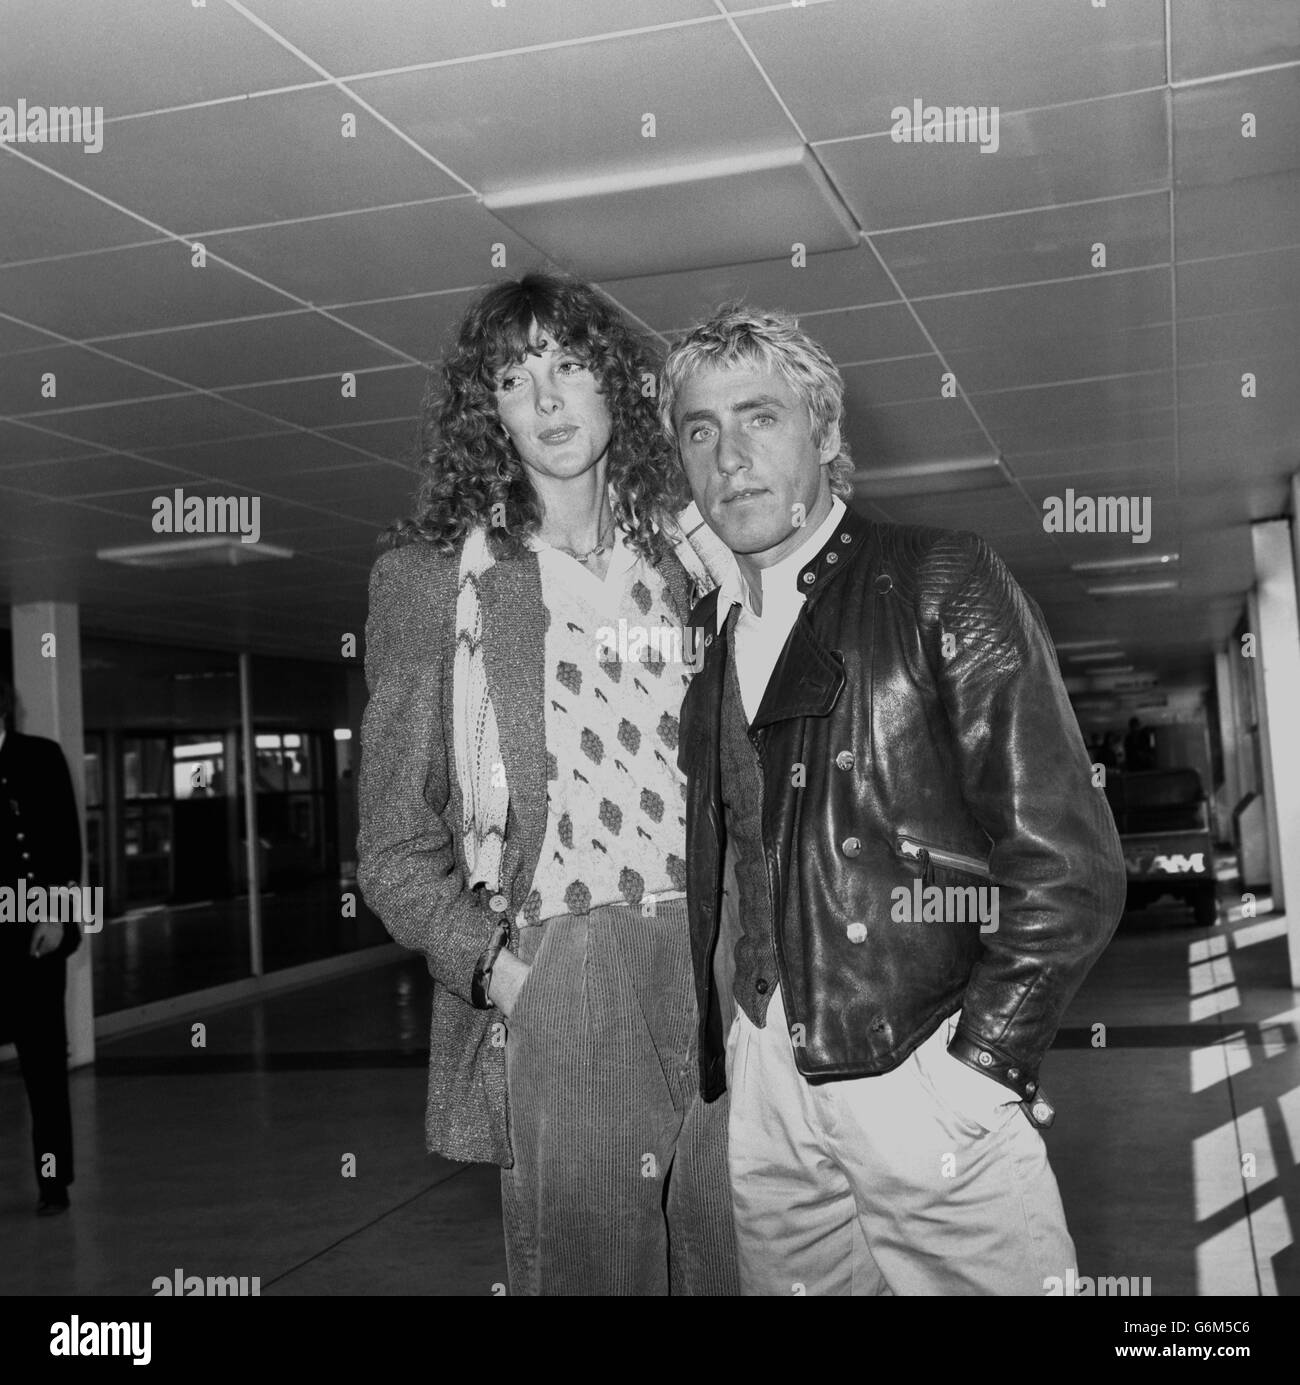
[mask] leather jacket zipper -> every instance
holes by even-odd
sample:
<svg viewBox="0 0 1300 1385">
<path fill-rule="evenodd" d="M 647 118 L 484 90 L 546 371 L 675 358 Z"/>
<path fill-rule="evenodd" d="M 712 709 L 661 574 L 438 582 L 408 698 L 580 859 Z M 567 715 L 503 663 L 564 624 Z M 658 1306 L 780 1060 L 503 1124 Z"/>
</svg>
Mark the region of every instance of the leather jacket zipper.
<svg viewBox="0 0 1300 1385">
<path fill-rule="evenodd" d="M 990 874 L 987 862 L 971 856 L 927 845 L 905 836 L 899 835 L 899 852 L 909 860 L 915 861 L 921 866 L 924 884 L 929 885 L 933 882 L 933 867 L 936 865 L 988 878 Z"/>
</svg>

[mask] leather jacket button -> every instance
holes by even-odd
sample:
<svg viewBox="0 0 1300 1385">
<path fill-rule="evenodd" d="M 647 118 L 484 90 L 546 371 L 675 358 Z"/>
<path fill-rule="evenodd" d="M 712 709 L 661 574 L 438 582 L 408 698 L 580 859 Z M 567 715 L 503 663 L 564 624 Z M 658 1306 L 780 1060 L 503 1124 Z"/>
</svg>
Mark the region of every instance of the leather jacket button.
<svg viewBox="0 0 1300 1385">
<path fill-rule="evenodd" d="M 1020 1071 L 1018 1068 L 1011 1068 L 1008 1072 L 1008 1077 L 1013 1080 L 1019 1079 Z"/>
<path fill-rule="evenodd" d="M 981 1051 L 978 1055 L 977 1061 L 980 1066 L 987 1067 L 992 1065 L 993 1060 L 991 1055 L 987 1052 Z"/>
<path fill-rule="evenodd" d="M 835 552 L 831 552 L 826 555 L 826 562 L 829 564 L 835 564 L 838 560 L 838 556 Z"/>
<path fill-rule="evenodd" d="M 845 750 L 838 753 L 835 758 L 835 764 L 837 768 L 843 771 L 851 770 L 854 766 L 855 762 L 855 757 L 853 752 Z"/>
<path fill-rule="evenodd" d="M 856 922 L 848 926 L 847 933 L 848 940 L 852 943 L 859 944 L 865 941 L 867 936 L 867 930 L 865 925 L 859 922 Z"/>
<path fill-rule="evenodd" d="M 842 844 L 842 850 L 845 855 L 851 857 L 856 857 L 860 855 L 861 851 L 861 841 L 856 837 L 847 837 Z"/>
<path fill-rule="evenodd" d="M 499 893 L 492 896 L 489 901 L 489 908 L 494 912 L 500 913 L 505 911 L 508 907 L 508 899 L 503 895 Z"/>
<path fill-rule="evenodd" d="M 886 573 L 882 573 L 877 576 L 874 583 L 875 591 L 880 594 L 888 593 L 892 588 L 893 584 L 891 576 Z"/>
<path fill-rule="evenodd" d="M 802 580 L 805 585 L 811 585 L 816 580 L 814 572 L 807 572 L 803 574 Z"/>
<path fill-rule="evenodd" d="M 769 989 L 769 984 L 767 980 L 763 978 L 759 978 L 755 983 L 755 988 L 758 994 L 765 995 Z"/>
<path fill-rule="evenodd" d="M 1049 1107 L 1041 1103 L 1037 1103 L 1033 1108 L 1033 1113 L 1036 1119 L 1041 1122 L 1045 1122 L 1051 1113 Z"/>
<path fill-rule="evenodd" d="M 1032 1081 L 1027 1083 L 1026 1084 L 1026 1091 L 1032 1094 L 1033 1092 L 1037 1090 L 1037 1083 Z"/>
</svg>

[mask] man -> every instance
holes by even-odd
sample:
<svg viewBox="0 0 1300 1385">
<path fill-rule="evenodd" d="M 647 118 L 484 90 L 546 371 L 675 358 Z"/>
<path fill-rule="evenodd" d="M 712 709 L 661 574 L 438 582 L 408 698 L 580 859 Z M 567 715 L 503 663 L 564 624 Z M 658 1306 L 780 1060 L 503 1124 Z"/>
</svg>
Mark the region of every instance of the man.
<svg viewBox="0 0 1300 1385">
<path fill-rule="evenodd" d="M 75 923 L 0 921 L 0 1043 L 15 1043 L 31 1110 L 33 1155 L 39 1192 L 37 1215 L 52 1216 L 69 1209 L 68 1185 L 73 1181 L 72 1129 L 67 1072 L 67 1041 L 64 1010 L 66 959 L 80 943 L 80 931 Z M 14 705 L 12 686 L 0 679 L 0 885 L 16 892 L 27 887 L 79 885 L 81 876 L 80 822 L 68 770 L 60 746 L 52 740 L 15 733 L 8 724 Z"/>
<path fill-rule="evenodd" d="M 683 704 L 680 765 L 688 771 L 688 890 L 706 1100 L 730 1088 L 730 1168 L 744 1293 L 1041 1294 L 1075 1259 L 1039 1130 L 1054 1116 L 1037 1075 L 1068 1001 L 1117 926 L 1126 880 L 1113 822 L 1091 770 L 1040 615 L 987 545 L 973 534 L 867 522 L 846 506 L 851 468 L 840 437 L 843 384 L 828 355 L 788 318 L 733 306 L 689 333 L 667 358 L 660 397 L 661 421 L 675 439 L 700 513 L 737 556 L 737 571 L 692 611 L 707 648 Z M 724 1047 L 724 1011 L 737 1006 Z"/>
<path fill-rule="evenodd" d="M 538 273 L 495 285 L 470 304 L 426 399 L 424 481 L 415 513 L 372 572 L 366 655 L 369 700 L 362 731 L 358 884 L 395 939 L 423 954 L 434 980 L 427 1129 L 428 1148 L 451 1158 L 498 1163 L 511 1294 L 735 1294 L 735 1255 L 725 1153 L 726 1111 L 698 1100 L 695 1005 L 685 897 L 685 780 L 675 760 L 686 661 L 645 636 L 679 636 L 691 600 L 684 548 L 667 540 L 686 488 L 642 385 L 656 364 L 619 312 L 589 285 Z"/>
</svg>

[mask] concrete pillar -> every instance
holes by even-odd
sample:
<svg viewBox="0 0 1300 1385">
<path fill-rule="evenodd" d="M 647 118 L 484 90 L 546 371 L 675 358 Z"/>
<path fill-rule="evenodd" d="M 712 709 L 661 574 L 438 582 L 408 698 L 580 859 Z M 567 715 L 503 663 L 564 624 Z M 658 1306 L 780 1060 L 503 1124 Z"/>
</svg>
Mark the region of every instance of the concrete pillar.
<svg viewBox="0 0 1300 1385">
<path fill-rule="evenodd" d="M 1268 812 L 1272 864 L 1272 891 L 1275 908 L 1286 914 L 1291 986 L 1300 986 L 1300 784 L 1295 771 L 1300 762 L 1300 721 L 1293 716 L 1293 703 L 1300 684 L 1300 617 L 1290 521 L 1281 518 L 1251 525 L 1257 585 L 1251 600 L 1252 628 L 1258 636 L 1256 672 L 1265 796 Z"/>
<path fill-rule="evenodd" d="M 16 696 L 15 729 L 22 733 L 46 737 L 60 742 L 68 765 L 80 818 L 83 852 L 82 884 L 87 882 L 85 813 L 84 738 L 78 605 L 74 603 L 41 601 L 11 607 L 14 684 Z M 95 935 L 87 933 L 79 950 L 69 959 L 65 997 L 71 1065 L 75 1067 L 94 1061 L 94 1016 L 91 955 Z"/>
<path fill-rule="evenodd" d="M 1240 647 L 1229 646 L 1215 653 L 1214 667 L 1218 724 L 1223 780 L 1222 789 L 1219 798 L 1223 817 L 1222 830 L 1225 836 L 1231 836 L 1231 812 L 1244 794 L 1240 769 L 1242 729 L 1240 725 L 1232 658 L 1241 658 Z"/>
</svg>

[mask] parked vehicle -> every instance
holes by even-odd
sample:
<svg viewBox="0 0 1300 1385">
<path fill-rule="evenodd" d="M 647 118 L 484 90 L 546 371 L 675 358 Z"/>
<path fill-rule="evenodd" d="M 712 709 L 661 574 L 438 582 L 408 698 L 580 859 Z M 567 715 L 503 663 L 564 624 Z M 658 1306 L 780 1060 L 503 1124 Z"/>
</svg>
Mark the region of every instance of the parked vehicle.
<svg viewBox="0 0 1300 1385">
<path fill-rule="evenodd" d="M 1171 894 L 1190 904 L 1197 926 L 1213 926 L 1218 918 L 1209 806 L 1197 771 L 1189 768 L 1108 775 L 1105 792 L 1117 824 L 1128 875 L 1128 909 L 1142 908 L 1164 894 Z"/>
</svg>

